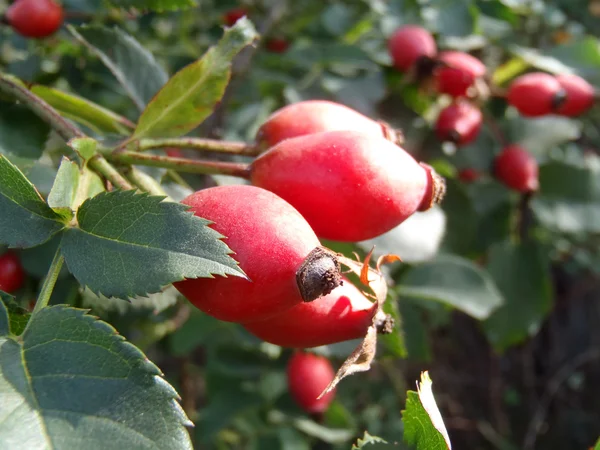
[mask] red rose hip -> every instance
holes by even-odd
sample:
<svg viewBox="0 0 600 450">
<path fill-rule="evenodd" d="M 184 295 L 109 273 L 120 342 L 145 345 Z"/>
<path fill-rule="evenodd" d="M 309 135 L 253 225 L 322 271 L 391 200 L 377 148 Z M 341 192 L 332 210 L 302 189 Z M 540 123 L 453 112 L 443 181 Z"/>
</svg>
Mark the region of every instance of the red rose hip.
<svg viewBox="0 0 600 450">
<path fill-rule="evenodd" d="M 434 71 L 435 84 L 438 92 L 447 94 L 455 97 L 466 96 L 470 87 L 473 85 L 478 78 L 482 78 L 486 72 L 486 68 L 484 64 L 476 58 L 467 53 L 455 51 L 446 51 L 439 54 L 438 61 L 443 64 Z"/>
<path fill-rule="evenodd" d="M 335 393 L 335 389 L 326 394 L 321 399 L 316 399 L 335 377 L 335 372 L 330 362 L 324 357 L 302 352 L 296 352 L 289 361 L 287 368 L 288 388 L 292 397 L 303 410 L 311 414 L 316 414 L 323 413 L 334 399 Z"/>
<path fill-rule="evenodd" d="M 305 217 L 319 237 L 340 241 L 354 242 L 372 238 L 392 229 L 413 214 L 417 209 L 430 207 L 432 203 L 441 201 L 445 182 L 431 168 L 420 164 L 404 150 L 383 138 L 356 131 L 328 131 L 284 140 L 255 160 L 251 166 L 251 184 L 270 190 L 289 202 Z M 429 205 L 422 205 L 425 199 L 429 200 Z"/>
<path fill-rule="evenodd" d="M 582 114 L 593 106 L 595 93 L 593 87 L 584 79 L 576 75 L 566 74 L 556 76 L 556 78 L 564 92 L 564 99 L 555 110 L 557 114 L 574 117 Z"/>
<path fill-rule="evenodd" d="M 481 176 L 481 174 L 476 169 L 470 168 L 466 168 L 461 170 L 458 174 L 458 179 L 464 183 L 471 183 L 478 180 Z"/>
<path fill-rule="evenodd" d="M 397 30 L 389 39 L 388 44 L 388 49 L 393 61 L 393 65 L 400 71 L 405 72 L 409 70 L 419 60 L 423 58 L 431 58 L 435 56 L 437 52 L 437 48 L 434 38 L 428 31 L 421 27 L 413 25 L 407 25 Z"/>
<path fill-rule="evenodd" d="M 9 293 L 13 293 L 22 287 L 25 276 L 23 268 L 19 259 L 15 253 L 8 251 L 0 256 L 0 290 Z"/>
<path fill-rule="evenodd" d="M 276 111 L 267 118 L 258 131 L 256 140 L 259 145 L 266 148 L 271 147 L 286 139 L 326 131 L 351 130 L 364 132 L 376 136 L 382 136 L 394 142 L 402 139 L 401 134 L 399 134 L 386 124 L 382 122 L 378 122 L 342 104 L 323 100 L 308 100 L 286 106 Z"/>
<path fill-rule="evenodd" d="M 272 53 L 285 53 L 289 47 L 289 41 L 283 38 L 271 38 L 266 42 L 265 46 L 268 51 Z"/>
<path fill-rule="evenodd" d="M 190 206 L 193 213 L 214 223 L 210 226 L 225 236 L 224 241 L 234 252 L 234 256 L 250 280 L 235 276 L 226 277 L 188 279 L 173 284 L 179 291 L 199 309 L 221 320 L 241 323 L 267 319 L 303 302 L 331 292 L 341 282 L 336 261 L 322 251 L 317 237 L 303 217 L 289 204 L 272 193 L 260 188 L 244 185 L 229 185 L 196 191 L 181 202 Z M 307 296 L 304 289 L 308 287 L 317 290 Z"/>
<path fill-rule="evenodd" d="M 560 84 L 554 76 L 545 73 L 535 72 L 523 75 L 515 79 L 510 86 L 507 93 L 507 101 L 519 111 L 521 115 L 529 117 L 536 117 L 546 115 L 552 113 L 556 103 L 562 94 L 562 89 Z"/>
<path fill-rule="evenodd" d="M 474 105 L 466 101 L 458 101 L 443 109 L 439 115 L 435 125 L 436 133 L 440 140 L 453 142 L 458 146 L 466 145 L 474 141 L 478 136 L 483 120 L 483 116 L 480 110 Z"/>
<path fill-rule="evenodd" d="M 243 17 L 248 15 L 248 11 L 244 8 L 233 8 L 225 13 L 223 17 L 223 22 L 228 26 L 233 26 L 237 21 Z"/>
<path fill-rule="evenodd" d="M 56 32 L 62 24 L 64 19 L 62 7 L 52 0 L 16 0 L 6 11 L 5 16 L 9 24 L 15 31 L 23 36 L 33 38 L 41 38 L 49 36 Z"/>
<path fill-rule="evenodd" d="M 494 168 L 495 175 L 502 183 L 515 190 L 524 193 L 532 192 L 537 190 L 539 186 L 538 175 L 538 165 L 536 159 L 526 150 L 518 145 L 509 145 L 503 149 L 501 153 L 496 157 Z"/>
</svg>

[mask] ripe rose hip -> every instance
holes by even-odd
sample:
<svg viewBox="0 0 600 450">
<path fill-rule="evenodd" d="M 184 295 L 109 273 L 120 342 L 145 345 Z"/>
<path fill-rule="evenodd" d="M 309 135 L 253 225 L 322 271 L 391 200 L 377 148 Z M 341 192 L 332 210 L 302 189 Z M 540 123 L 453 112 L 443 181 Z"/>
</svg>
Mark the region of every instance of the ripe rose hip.
<svg viewBox="0 0 600 450">
<path fill-rule="evenodd" d="M 576 75 L 565 74 L 555 77 L 564 92 L 564 99 L 555 110 L 558 114 L 568 116 L 577 116 L 587 111 L 594 104 L 594 88 L 584 79 Z"/>
<path fill-rule="evenodd" d="M 461 181 L 465 183 L 469 183 L 473 182 L 477 180 L 481 177 L 481 174 L 476 169 L 470 168 L 464 168 L 466 169 L 462 169 L 458 174 L 458 177 Z"/>
<path fill-rule="evenodd" d="M 289 47 L 289 41 L 283 38 L 270 38 L 266 43 L 266 48 L 269 52 L 274 53 L 282 53 L 286 52 Z"/>
<path fill-rule="evenodd" d="M 270 190 L 289 202 L 305 217 L 319 237 L 340 241 L 354 242 L 368 239 L 382 234 L 398 225 L 419 209 L 425 209 L 440 201 L 444 191 L 444 180 L 429 167 L 421 165 L 405 151 L 384 138 L 357 131 L 329 131 L 284 140 L 256 159 L 251 166 L 251 184 Z"/>
<path fill-rule="evenodd" d="M 438 116 L 435 127 L 437 136 L 443 141 L 449 141 L 453 142 L 458 146 L 462 146 L 470 143 L 476 139 L 479 133 L 483 120 L 483 116 L 479 108 L 469 102 L 460 100 L 443 109 Z"/>
<path fill-rule="evenodd" d="M 524 193 L 536 191 L 539 187 L 538 176 L 538 165 L 536 159 L 526 150 L 518 145 L 509 145 L 503 149 L 501 153 L 496 157 L 494 169 L 496 177 L 503 183 L 514 190 Z"/>
<path fill-rule="evenodd" d="M 9 293 L 13 293 L 23 286 L 25 275 L 20 261 L 16 254 L 10 251 L 9 251 L 0 256 L 0 290 Z"/>
<path fill-rule="evenodd" d="M 266 319 L 281 313 L 306 300 L 313 300 L 332 291 L 340 283 L 338 268 L 329 255 L 323 254 L 317 237 L 303 217 L 289 204 L 274 194 L 263 189 L 245 185 L 230 185 L 199 190 L 186 198 L 181 202 L 190 206 L 193 213 L 214 223 L 210 226 L 225 236 L 224 241 L 234 253 L 234 257 L 251 281 L 236 276 L 209 278 L 187 279 L 173 285 L 200 310 L 221 320 L 242 323 Z M 306 289 L 315 291 L 307 294 Z"/>
<path fill-rule="evenodd" d="M 443 65 L 437 68 L 434 72 L 435 83 L 438 92 L 447 94 L 455 97 L 466 96 L 470 87 L 475 83 L 476 79 L 481 78 L 486 74 L 486 66 L 476 58 L 464 52 L 452 51 L 446 51 L 439 54 L 438 59 Z"/>
<path fill-rule="evenodd" d="M 376 136 L 383 136 L 396 143 L 400 136 L 385 123 L 375 121 L 364 115 L 342 104 L 323 100 L 309 100 L 288 105 L 276 111 L 270 115 L 260 128 L 257 134 L 257 143 L 265 148 L 271 147 L 286 139 L 294 137 L 326 131 L 348 130 L 359 131 Z"/>
<path fill-rule="evenodd" d="M 63 8 L 52 0 L 16 0 L 6 11 L 5 16 L 11 27 L 17 32 L 23 36 L 33 38 L 43 38 L 51 35 L 59 29 L 63 22 Z"/>
<path fill-rule="evenodd" d="M 248 11 L 244 8 L 234 8 L 229 10 L 224 14 L 223 18 L 223 22 L 228 26 L 233 26 L 237 21 L 243 17 L 248 15 Z"/>
<path fill-rule="evenodd" d="M 377 305 L 366 298 L 361 291 L 345 279 L 344 284 L 338 287 L 328 294 L 309 303 L 302 303 L 272 318 L 244 325 L 249 332 L 270 343 L 284 347 L 301 348 L 315 347 L 364 337 L 368 328 L 371 324 L 373 315 L 377 309 Z"/>
<path fill-rule="evenodd" d="M 388 49 L 393 61 L 394 66 L 399 70 L 403 72 L 407 71 L 419 60 L 423 58 L 432 58 L 437 54 L 437 49 L 435 41 L 433 37 L 428 31 L 421 27 L 413 25 L 407 25 L 397 30 L 390 38 L 388 42 Z"/>
<path fill-rule="evenodd" d="M 290 359 L 287 366 L 288 388 L 291 395 L 302 409 L 311 414 L 323 413 L 334 399 L 335 393 L 335 389 L 326 394 L 321 399 L 316 399 L 335 377 L 335 372 L 329 360 L 324 357 L 302 352 L 297 352 Z"/>
<path fill-rule="evenodd" d="M 515 107 L 523 116 L 532 117 L 542 116 L 552 113 L 555 106 L 556 99 L 561 95 L 561 85 L 555 77 L 545 73 L 536 72 L 523 75 L 514 80 L 508 89 L 507 98 L 508 103 Z"/>
</svg>

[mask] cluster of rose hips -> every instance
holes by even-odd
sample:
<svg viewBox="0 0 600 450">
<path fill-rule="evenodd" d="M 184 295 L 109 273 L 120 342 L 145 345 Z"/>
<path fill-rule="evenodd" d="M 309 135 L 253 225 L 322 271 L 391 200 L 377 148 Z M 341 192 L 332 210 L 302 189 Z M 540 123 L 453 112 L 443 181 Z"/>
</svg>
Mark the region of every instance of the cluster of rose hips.
<svg viewBox="0 0 600 450">
<path fill-rule="evenodd" d="M 4 17 L 7 23 L 18 33 L 25 37 L 32 38 L 43 38 L 54 34 L 62 25 L 64 18 L 63 8 L 53 0 L 16 0 L 6 11 Z"/>
<path fill-rule="evenodd" d="M 409 75 L 409 79 L 415 80 L 439 94 L 446 94 L 452 98 L 451 104 L 442 109 L 435 124 L 436 135 L 442 140 L 454 142 L 459 147 L 473 142 L 478 136 L 483 120 L 483 115 L 477 103 L 487 97 L 482 93 L 489 90 L 485 65 L 470 54 L 457 51 L 438 51 L 434 37 L 423 27 L 408 25 L 397 30 L 389 39 L 388 48 L 395 68 Z M 592 107 L 595 99 L 594 88 L 579 76 L 570 74 L 554 76 L 546 73 L 535 72 L 523 75 L 513 80 L 505 96 L 507 102 L 518 110 L 521 115 L 528 117 L 536 117 L 552 114 L 574 117 L 583 114 Z M 509 145 L 503 149 L 494 164 L 494 175 L 509 187 L 521 192 L 530 192 L 538 188 L 537 163 L 527 150 L 517 145 Z M 479 176 L 472 168 L 459 175 L 462 180 L 473 181 Z"/>
</svg>

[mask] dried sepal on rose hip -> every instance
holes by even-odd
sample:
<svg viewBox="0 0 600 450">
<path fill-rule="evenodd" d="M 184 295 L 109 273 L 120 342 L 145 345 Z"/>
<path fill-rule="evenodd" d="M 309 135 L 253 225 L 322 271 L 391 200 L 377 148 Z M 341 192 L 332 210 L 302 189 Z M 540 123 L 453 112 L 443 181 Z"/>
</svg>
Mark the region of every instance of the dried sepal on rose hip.
<svg viewBox="0 0 600 450">
<path fill-rule="evenodd" d="M 210 226 L 224 236 L 224 242 L 234 251 L 233 255 L 248 278 L 226 277 L 187 279 L 173 284 L 186 298 L 202 311 L 221 320 L 243 323 L 266 319 L 281 313 L 305 301 L 310 301 L 327 294 L 340 284 L 341 280 L 336 254 L 320 247 L 320 242 L 308 223 L 291 205 L 271 192 L 253 186 L 241 185 L 231 185 L 210 188 L 195 192 L 182 201 L 196 215 L 213 222 Z"/>
<path fill-rule="evenodd" d="M 444 182 L 430 167 L 420 164 L 403 149 L 382 137 L 356 131 L 329 131 L 284 140 L 259 157 L 251 164 L 250 177 L 252 184 L 274 192 L 294 206 L 308 221 L 319 237 L 333 240 L 354 242 L 369 239 L 380 235 L 399 225 L 416 211 L 424 209 L 441 200 Z"/>
<path fill-rule="evenodd" d="M 25 37 L 34 38 L 43 38 L 54 34 L 62 25 L 64 18 L 63 7 L 53 0 L 16 0 L 7 10 L 5 14 L 6 21 L 16 32 Z"/>
</svg>

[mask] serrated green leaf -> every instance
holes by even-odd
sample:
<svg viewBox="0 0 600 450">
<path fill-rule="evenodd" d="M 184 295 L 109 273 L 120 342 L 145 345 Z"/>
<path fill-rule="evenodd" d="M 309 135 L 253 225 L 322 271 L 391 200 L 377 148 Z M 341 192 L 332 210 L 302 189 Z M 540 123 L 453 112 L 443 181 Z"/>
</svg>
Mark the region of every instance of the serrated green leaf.
<svg viewBox="0 0 600 450">
<path fill-rule="evenodd" d="M 63 157 L 56 176 L 55 181 L 48 197 L 48 205 L 56 212 L 67 220 L 71 220 L 73 216 L 72 205 L 76 197 L 79 184 L 80 174 L 78 165 L 67 158 Z"/>
<path fill-rule="evenodd" d="M 0 102 L 0 154 L 36 160 L 41 156 L 47 138 L 50 130 L 50 127 L 31 111 L 21 105 Z"/>
<path fill-rule="evenodd" d="M 2 318 L 0 318 L 0 336 L 11 334 L 14 336 L 19 336 L 24 330 L 32 314 L 20 306 L 15 300 L 13 296 L 0 290 L 0 303 L 8 315 L 8 329 L 6 329 Z"/>
<path fill-rule="evenodd" d="M 109 0 L 109 3 L 117 7 L 124 8 L 135 8 L 141 10 L 165 11 L 185 9 L 197 5 L 197 0 Z"/>
<path fill-rule="evenodd" d="M 209 222 L 190 213 L 184 205 L 162 201 L 163 197 L 152 196 L 131 191 L 115 191 L 107 193 L 102 193 L 83 202 L 76 216 L 80 227 L 68 229 L 63 237 L 62 248 L 68 268 L 82 285 L 87 286 L 95 293 L 100 293 L 108 297 L 124 298 L 142 296 L 160 291 L 162 287 L 185 278 L 210 277 L 214 275 L 244 275 L 236 261 L 229 256 L 231 252 L 225 243 L 220 240 L 221 235 L 207 226 Z"/>
<path fill-rule="evenodd" d="M 113 74 L 137 107 L 142 111 L 150 100 L 168 80 L 168 76 L 164 70 L 155 60 L 152 54 L 144 48 L 132 37 L 118 28 L 111 29 L 97 26 L 83 26 L 81 27 L 67 27 L 71 33 L 101 59 L 101 60 Z"/>
<path fill-rule="evenodd" d="M 432 382 L 427 372 L 421 373 L 421 383 L 417 385 L 418 392 L 408 391 L 407 394 L 406 409 L 402 411 L 402 420 L 404 424 L 404 439 L 407 443 L 416 447 L 416 450 L 451 450 L 451 444 L 442 418 L 434 398 L 432 390 Z"/>
<path fill-rule="evenodd" d="M 496 310 L 484 323 L 484 329 L 491 343 L 497 350 L 502 351 L 536 333 L 552 306 L 552 295 L 551 280 L 548 254 L 536 241 L 520 245 L 509 243 L 501 243 L 491 247 L 488 256 L 488 269 L 505 298 L 505 304 Z"/>
<path fill-rule="evenodd" d="M 114 448 L 145 448 L 192 449 L 189 436 L 184 426 L 191 424 L 177 402 L 177 393 L 162 377 L 158 368 L 148 360 L 142 352 L 119 336 L 111 326 L 88 315 L 84 311 L 60 305 L 42 309 L 31 318 L 29 326 L 19 341 L 5 335 L 0 338 L 0 394 L 4 400 L 0 403 L 0 447 L 18 450 L 61 448 L 66 449 L 104 449 L 109 441 Z"/>
<path fill-rule="evenodd" d="M 363 437 L 358 439 L 356 443 L 352 446 L 351 450 L 358 450 L 363 449 L 366 445 L 380 443 L 387 444 L 387 441 L 380 437 L 371 435 L 365 430 Z"/>
<path fill-rule="evenodd" d="M 129 121 L 125 118 L 117 114 L 112 111 L 81 97 L 42 85 L 34 85 L 30 90 L 36 95 L 44 100 L 58 111 L 63 116 L 84 125 L 97 132 L 127 134 Z"/>
<path fill-rule="evenodd" d="M 503 303 L 503 299 L 493 280 L 487 272 L 466 259 L 452 256 L 441 256 L 435 260 L 415 266 L 404 274 L 395 290 L 399 295 L 419 299 L 437 301 L 449 305 L 474 317 L 481 320 L 486 318 Z"/>
<path fill-rule="evenodd" d="M 83 138 L 74 138 L 68 141 L 68 145 L 85 161 L 89 160 L 93 156 L 95 155 L 98 143 L 97 141 L 88 137 Z"/>
<path fill-rule="evenodd" d="M 43 200 L 34 187 L 25 177 L 22 172 L 5 157 L 0 155 L 0 209 L 0 242 L 13 247 L 26 248 L 41 244 L 60 231 L 63 227 L 60 216 L 53 211 Z"/>
<path fill-rule="evenodd" d="M 201 59 L 185 67 L 174 75 L 152 100 L 140 117 L 133 138 L 160 136 L 169 137 L 184 135 L 204 121 L 211 113 L 222 97 L 231 75 L 231 62 L 234 56 L 258 37 L 256 30 L 252 24 L 247 18 L 239 19 L 234 27 L 227 29 L 218 44 L 207 51 Z"/>
</svg>

